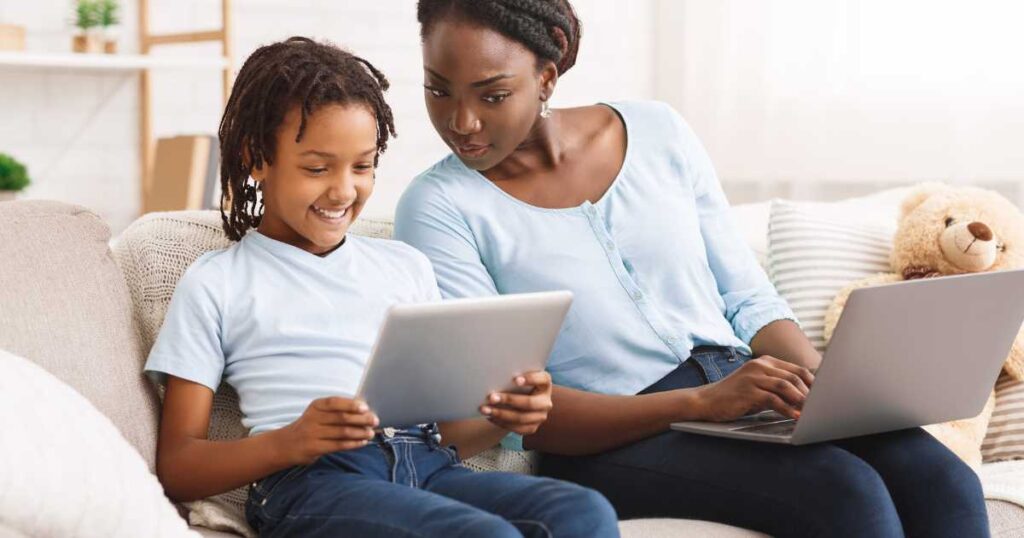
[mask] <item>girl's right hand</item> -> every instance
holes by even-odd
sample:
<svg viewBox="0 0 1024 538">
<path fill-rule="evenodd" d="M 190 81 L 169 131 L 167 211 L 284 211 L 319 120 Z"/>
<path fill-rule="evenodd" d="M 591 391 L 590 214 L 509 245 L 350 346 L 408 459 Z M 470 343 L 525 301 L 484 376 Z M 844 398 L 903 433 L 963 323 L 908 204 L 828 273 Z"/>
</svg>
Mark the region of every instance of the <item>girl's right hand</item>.
<svg viewBox="0 0 1024 538">
<path fill-rule="evenodd" d="M 700 415 L 703 420 L 718 422 L 731 421 L 752 413 L 770 409 L 790 418 L 798 418 L 814 379 L 814 374 L 805 368 L 767 355 L 763 355 L 749 361 L 723 380 L 697 388 L 702 401 Z"/>
<path fill-rule="evenodd" d="M 380 422 L 364 401 L 340 397 L 326 397 L 312 401 L 299 419 L 279 430 L 280 446 L 286 460 L 292 465 L 307 465 L 313 463 L 321 456 L 332 452 L 355 449 L 365 446 L 374 435 L 374 429 Z"/>
</svg>

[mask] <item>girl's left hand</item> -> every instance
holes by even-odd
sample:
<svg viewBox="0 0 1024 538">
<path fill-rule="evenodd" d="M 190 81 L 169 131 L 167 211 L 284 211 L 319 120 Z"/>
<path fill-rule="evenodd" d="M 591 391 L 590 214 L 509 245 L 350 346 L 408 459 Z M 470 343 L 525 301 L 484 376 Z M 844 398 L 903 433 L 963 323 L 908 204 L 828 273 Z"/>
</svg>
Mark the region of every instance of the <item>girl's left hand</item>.
<svg viewBox="0 0 1024 538">
<path fill-rule="evenodd" d="M 516 386 L 525 389 L 523 393 L 501 392 L 491 393 L 479 411 L 496 425 L 506 430 L 523 435 L 529 435 L 535 433 L 542 423 L 546 421 L 548 414 L 552 407 L 552 383 L 550 374 L 545 371 L 535 371 L 520 375 L 513 379 Z"/>
</svg>

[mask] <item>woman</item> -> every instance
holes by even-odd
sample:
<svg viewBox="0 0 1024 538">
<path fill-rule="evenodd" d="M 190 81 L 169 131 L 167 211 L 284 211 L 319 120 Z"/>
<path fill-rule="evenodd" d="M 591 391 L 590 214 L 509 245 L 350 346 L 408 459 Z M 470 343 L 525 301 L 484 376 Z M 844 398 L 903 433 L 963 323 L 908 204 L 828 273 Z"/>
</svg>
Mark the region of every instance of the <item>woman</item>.
<svg viewBox="0 0 1024 538">
<path fill-rule="evenodd" d="M 727 421 L 764 408 L 797 418 L 821 360 L 728 219 L 728 205 L 705 150 L 676 111 L 658 102 L 624 102 L 553 111 L 548 105 L 559 78 L 574 64 L 581 28 L 567 0 L 419 0 L 418 15 L 422 30 L 426 105 L 435 129 L 454 152 L 415 179 L 401 200 L 396 217 L 396 236 L 428 254 L 446 298 L 557 289 L 572 289 L 576 298 L 547 368 L 556 384 L 549 421 L 521 440 L 525 448 L 542 451 L 541 473 L 595 488 L 609 498 L 621 518 L 674 517 L 711 520 L 784 536 L 988 536 L 987 517 L 978 479 L 970 469 L 923 430 L 913 429 L 796 448 L 671 432 L 668 424 L 684 420 Z M 488 410 L 494 419 L 503 419 L 502 403 L 518 404 L 509 396 Z"/>
</svg>

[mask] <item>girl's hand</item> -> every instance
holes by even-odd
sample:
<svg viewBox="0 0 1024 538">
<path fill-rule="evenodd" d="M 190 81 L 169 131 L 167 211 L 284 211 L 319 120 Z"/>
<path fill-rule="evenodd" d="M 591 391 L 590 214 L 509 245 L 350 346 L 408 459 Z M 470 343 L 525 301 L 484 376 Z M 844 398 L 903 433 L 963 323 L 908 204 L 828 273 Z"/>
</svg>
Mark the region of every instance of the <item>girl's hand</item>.
<svg viewBox="0 0 1024 538">
<path fill-rule="evenodd" d="M 506 430 L 523 435 L 534 434 L 547 417 L 552 407 L 552 383 L 550 374 L 544 371 L 536 371 L 517 376 L 513 381 L 517 386 L 529 391 L 524 393 L 501 392 L 491 393 L 479 411 L 496 425 Z"/>
<path fill-rule="evenodd" d="M 307 465 L 313 463 L 322 455 L 333 452 L 364 447 L 374 435 L 374 429 L 380 421 L 363 401 L 340 397 L 326 397 L 312 401 L 298 420 L 278 430 L 279 447 L 287 461 L 294 465 Z"/>
<path fill-rule="evenodd" d="M 790 418 L 799 418 L 801 410 L 814 379 L 814 375 L 809 369 L 766 355 L 749 361 L 723 380 L 697 388 L 702 401 L 700 415 L 702 419 L 717 422 L 730 421 L 752 413 L 770 409 Z"/>
</svg>

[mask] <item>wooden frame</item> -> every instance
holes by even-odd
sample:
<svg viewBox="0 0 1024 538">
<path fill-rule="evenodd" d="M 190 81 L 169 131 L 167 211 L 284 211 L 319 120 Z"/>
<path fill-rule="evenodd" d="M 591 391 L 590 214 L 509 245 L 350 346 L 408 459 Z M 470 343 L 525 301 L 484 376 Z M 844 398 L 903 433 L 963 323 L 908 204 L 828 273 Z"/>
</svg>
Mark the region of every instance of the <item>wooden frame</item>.
<svg viewBox="0 0 1024 538">
<path fill-rule="evenodd" d="M 222 23 L 220 29 L 205 31 L 165 34 L 151 34 L 149 28 L 149 0 L 139 0 L 139 45 L 141 54 L 148 55 L 154 46 L 215 41 L 220 41 L 225 64 L 222 73 L 222 105 L 226 106 L 232 83 L 232 50 L 231 46 L 232 28 L 230 13 L 231 9 L 231 0 L 221 0 Z M 149 68 L 145 67 L 141 70 L 139 83 L 140 107 L 140 122 L 139 127 L 141 174 L 141 194 L 144 201 L 151 189 L 153 173 L 155 143 L 152 131 L 151 107 L 152 103 L 152 85 Z"/>
</svg>

